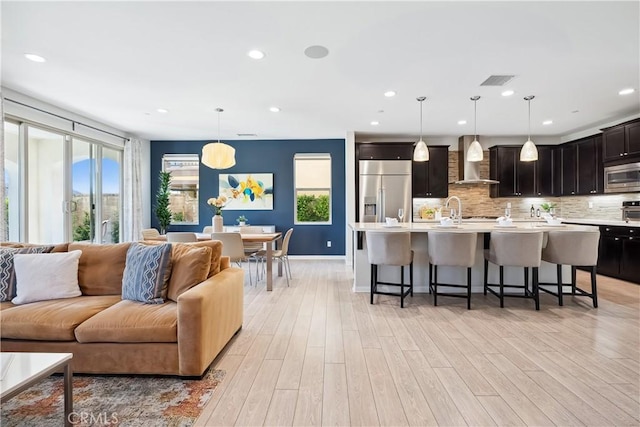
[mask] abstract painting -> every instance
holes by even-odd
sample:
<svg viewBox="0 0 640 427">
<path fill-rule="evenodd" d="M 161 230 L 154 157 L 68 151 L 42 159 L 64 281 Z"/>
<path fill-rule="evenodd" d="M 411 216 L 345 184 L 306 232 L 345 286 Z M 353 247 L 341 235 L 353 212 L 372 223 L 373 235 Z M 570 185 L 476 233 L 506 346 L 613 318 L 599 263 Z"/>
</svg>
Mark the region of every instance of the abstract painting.
<svg viewBox="0 0 640 427">
<path fill-rule="evenodd" d="M 219 195 L 225 195 L 229 201 L 223 210 L 273 210 L 273 173 L 251 173 L 243 174 L 236 173 L 232 174 L 219 174 Z"/>
</svg>

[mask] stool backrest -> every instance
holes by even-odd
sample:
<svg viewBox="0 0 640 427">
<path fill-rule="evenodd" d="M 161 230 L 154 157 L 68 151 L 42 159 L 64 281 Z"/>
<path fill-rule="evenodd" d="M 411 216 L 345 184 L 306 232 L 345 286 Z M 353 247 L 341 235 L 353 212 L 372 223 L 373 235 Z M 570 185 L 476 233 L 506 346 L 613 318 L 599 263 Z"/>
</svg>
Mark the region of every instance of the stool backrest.
<svg viewBox="0 0 640 427">
<path fill-rule="evenodd" d="M 408 265 L 412 262 L 411 245 L 411 237 L 409 232 L 384 232 L 366 231 L 366 240 L 368 257 L 370 264 L 383 265 L 394 265 L 399 266 Z"/>
<path fill-rule="evenodd" d="M 547 244 L 542 253 L 542 260 L 557 264 L 577 266 L 593 266 L 597 264 L 600 233 L 599 229 L 587 229 L 583 230 L 549 231 Z"/>
<path fill-rule="evenodd" d="M 166 234 L 167 242 L 196 242 L 197 240 L 196 234 L 192 232 L 169 232 Z"/>
<path fill-rule="evenodd" d="M 543 234 L 541 231 L 533 232 L 491 231 L 490 250 L 491 258 L 496 260 L 497 265 L 509 266 L 532 267 L 539 267 L 541 262 L 541 257 L 543 238 Z"/>
<path fill-rule="evenodd" d="M 475 264 L 475 259 L 477 240 L 477 233 L 473 232 L 465 232 L 429 231 L 427 239 L 428 243 L 428 252 L 430 263 L 435 265 L 450 266 L 471 267 Z"/>
</svg>

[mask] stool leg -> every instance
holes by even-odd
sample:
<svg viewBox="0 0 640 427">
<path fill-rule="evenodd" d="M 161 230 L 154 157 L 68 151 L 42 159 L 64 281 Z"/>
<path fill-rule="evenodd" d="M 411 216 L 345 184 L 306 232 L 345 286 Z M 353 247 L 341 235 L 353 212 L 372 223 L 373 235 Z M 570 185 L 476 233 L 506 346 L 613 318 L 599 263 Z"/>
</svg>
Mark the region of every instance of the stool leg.
<svg viewBox="0 0 640 427">
<path fill-rule="evenodd" d="M 528 267 L 524 267 L 524 293 L 526 297 L 529 293 L 529 271 Z"/>
<path fill-rule="evenodd" d="M 467 269 L 467 309 L 470 310 L 471 308 L 471 269 L 469 266 Z"/>
<path fill-rule="evenodd" d="M 404 266 L 401 266 L 400 271 L 400 292 L 401 304 L 401 308 L 405 307 L 404 306 L 404 294 L 405 296 L 404 289 Z"/>
<path fill-rule="evenodd" d="M 488 277 L 488 260 L 485 259 L 484 262 L 484 293 L 485 297 L 487 295 Z"/>
<path fill-rule="evenodd" d="M 437 294 L 438 296 L 437 289 L 438 284 L 437 279 L 437 274 L 438 266 L 436 265 L 434 265 L 434 280 L 433 284 L 434 288 L 433 290 L 434 300 L 434 306 L 437 306 Z"/>
<path fill-rule="evenodd" d="M 371 264 L 371 268 L 370 293 L 370 304 L 373 304 L 374 292 L 374 283 L 376 276 L 376 266 L 375 264 Z"/>
<path fill-rule="evenodd" d="M 503 308 L 504 306 L 504 268 L 503 266 L 499 266 L 499 283 L 500 307 Z"/>
<path fill-rule="evenodd" d="M 576 268 L 575 266 L 571 266 L 571 279 L 572 291 L 572 295 L 575 295 L 576 283 Z"/>
<path fill-rule="evenodd" d="M 558 300 L 559 306 L 563 306 L 563 285 L 562 270 L 562 266 L 561 264 L 557 264 L 557 284 Z"/>
<path fill-rule="evenodd" d="M 539 311 L 539 298 L 538 277 L 538 267 L 534 267 L 532 268 L 533 272 L 533 288 L 535 305 L 535 309 Z"/>
<path fill-rule="evenodd" d="M 432 269 L 432 265 L 429 261 L 429 272 L 428 289 L 429 287 L 428 293 L 431 294 L 432 292 L 432 273 L 433 267 Z"/>
<path fill-rule="evenodd" d="M 413 297 L 413 263 L 411 262 L 409 266 L 410 274 L 410 296 Z"/>
<path fill-rule="evenodd" d="M 591 283 L 592 291 L 593 307 L 596 308 L 598 307 L 597 295 L 596 274 L 596 266 L 592 266 L 591 269 Z"/>
</svg>

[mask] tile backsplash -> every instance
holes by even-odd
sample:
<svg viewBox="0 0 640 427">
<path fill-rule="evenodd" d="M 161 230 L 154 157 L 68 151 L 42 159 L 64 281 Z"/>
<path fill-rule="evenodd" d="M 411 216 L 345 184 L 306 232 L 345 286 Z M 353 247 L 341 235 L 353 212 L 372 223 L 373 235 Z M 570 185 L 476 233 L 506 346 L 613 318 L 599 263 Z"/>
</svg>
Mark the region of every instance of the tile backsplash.
<svg viewBox="0 0 640 427">
<path fill-rule="evenodd" d="M 632 193 L 609 195 L 579 196 L 563 197 L 531 197 L 491 198 L 489 194 L 490 185 L 467 185 L 449 184 L 449 196 L 457 196 L 462 200 L 463 216 L 484 217 L 482 216 L 495 217 L 503 215 L 508 202 L 511 203 L 511 213 L 514 218 L 530 218 L 530 209 L 532 205 L 537 209 L 543 203 L 556 203 L 556 215 L 566 218 L 587 218 L 616 220 L 621 219 L 621 207 L 623 201 L 632 200 L 640 200 L 640 193 Z M 417 218 L 420 207 L 424 205 L 432 207 L 441 206 L 443 207 L 446 199 L 413 199 L 413 215 Z M 458 179 L 458 151 L 449 151 L 449 183 Z M 485 150 L 484 159 L 480 166 L 480 178 L 488 178 L 489 162 L 489 153 Z"/>
</svg>

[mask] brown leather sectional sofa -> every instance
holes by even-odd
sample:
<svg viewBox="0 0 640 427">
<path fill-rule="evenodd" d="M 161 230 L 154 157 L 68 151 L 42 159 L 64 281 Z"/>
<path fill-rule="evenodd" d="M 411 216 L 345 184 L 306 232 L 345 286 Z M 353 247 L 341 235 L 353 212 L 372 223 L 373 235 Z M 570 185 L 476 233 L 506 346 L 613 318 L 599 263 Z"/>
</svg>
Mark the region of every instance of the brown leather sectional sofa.
<svg viewBox="0 0 640 427">
<path fill-rule="evenodd" d="M 15 305 L 10 302 L 0 302 L 0 318 L 1 350 L 12 352 L 70 352 L 74 354 L 72 365 L 74 372 L 96 374 L 147 374 L 193 376 L 201 376 L 242 325 L 243 313 L 243 269 L 230 267 L 229 258 L 221 257 L 222 243 L 217 241 L 189 244 L 174 244 L 172 251 L 172 273 L 169 285 L 169 293 L 176 301 L 167 299 L 163 304 L 147 304 L 121 299 L 122 280 L 129 243 L 109 245 L 69 244 L 68 250 L 83 250 L 79 262 L 78 279 L 83 296 Z M 211 248 L 194 252 L 188 245 Z M 68 248 L 57 246 L 56 252 Z"/>
</svg>

